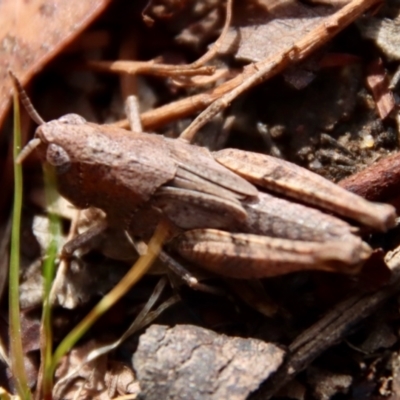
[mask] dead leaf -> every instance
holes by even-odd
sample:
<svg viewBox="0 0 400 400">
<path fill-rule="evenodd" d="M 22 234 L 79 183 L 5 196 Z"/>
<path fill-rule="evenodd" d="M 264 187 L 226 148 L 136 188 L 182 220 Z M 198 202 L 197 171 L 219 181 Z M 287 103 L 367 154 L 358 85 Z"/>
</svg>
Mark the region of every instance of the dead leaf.
<svg viewBox="0 0 400 400">
<path fill-rule="evenodd" d="M 300 2 L 291 0 L 263 0 L 258 3 L 257 7 L 249 2 L 241 2 L 240 7 L 240 12 L 235 12 L 236 19 L 231 30 L 224 41 L 225 46 L 219 53 L 229 53 L 234 52 L 236 59 L 249 62 L 257 62 L 274 55 L 283 52 L 300 38 L 317 27 L 329 16 L 339 9 L 338 4 L 335 7 L 323 5 L 310 7 Z"/>
<path fill-rule="evenodd" d="M 376 108 L 381 119 L 385 119 L 391 112 L 394 109 L 395 105 L 394 97 L 392 92 L 389 88 L 389 81 L 381 60 L 377 60 L 371 63 L 368 69 L 367 84 L 370 89 L 371 90 L 376 104 Z"/>
<path fill-rule="evenodd" d="M 10 103 L 11 82 L 7 72 L 10 68 L 24 85 L 51 59 L 84 30 L 105 8 L 111 0 L 78 0 L 74 1 L 46 0 L 21 1 L 5 0 L 0 2 L 0 87 L 2 88 L 0 100 L 0 126 Z"/>
<path fill-rule="evenodd" d="M 116 393 L 121 395 L 138 393 L 138 386 L 133 372 L 127 365 L 120 362 L 108 360 L 107 354 L 91 362 L 84 362 L 90 352 L 102 345 L 93 339 L 91 341 L 73 349 L 68 355 L 64 357 L 56 372 L 56 378 L 58 380 L 54 389 L 54 398 L 56 399 L 95 398 L 101 400 L 109 400 L 115 397 Z"/>
</svg>

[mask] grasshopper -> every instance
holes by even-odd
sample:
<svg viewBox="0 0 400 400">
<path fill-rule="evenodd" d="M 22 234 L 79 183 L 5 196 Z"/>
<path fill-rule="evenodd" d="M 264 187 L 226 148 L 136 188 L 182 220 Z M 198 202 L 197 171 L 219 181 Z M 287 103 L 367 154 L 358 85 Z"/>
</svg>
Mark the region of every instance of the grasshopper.
<svg viewBox="0 0 400 400">
<path fill-rule="evenodd" d="M 364 261 L 370 256 L 372 249 L 359 235 L 359 228 L 346 221 L 384 232 L 395 225 L 395 209 L 390 205 L 370 202 L 297 165 L 266 155 L 231 149 L 212 152 L 179 139 L 170 139 L 160 135 L 122 129 L 88 122 L 77 114 L 70 114 L 46 123 L 37 116 L 38 127 L 34 137 L 21 154 L 28 154 L 34 147 L 44 163 L 55 170 L 59 193 L 80 209 L 92 207 L 103 210 L 107 218 L 87 234 L 85 238 L 106 232 L 128 232 L 132 237 L 146 239 L 150 237 L 161 218 L 166 218 L 171 226 L 171 237 L 166 246 L 168 251 L 220 275 L 236 278 L 255 278 L 270 277 L 302 270 L 319 270 L 352 274 L 358 272 Z M 87 239 L 78 236 L 63 247 L 69 255 Z"/>
</svg>

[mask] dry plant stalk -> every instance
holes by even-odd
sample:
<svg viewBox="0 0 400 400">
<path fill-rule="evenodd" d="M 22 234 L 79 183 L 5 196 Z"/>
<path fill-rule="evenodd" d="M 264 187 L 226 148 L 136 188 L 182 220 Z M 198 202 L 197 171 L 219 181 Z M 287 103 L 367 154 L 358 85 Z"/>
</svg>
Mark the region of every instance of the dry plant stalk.
<svg viewBox="0 0 400 400">
<path fill-rule="evenodd" d="M 290 65 L 300 62 L 330 40 L 338 33 L 354 21 L 363 13 L 381 0 L 352 0 L 332 15 L 328 17 L 319 25 L 283 51 L 259 62 L 251 64 L 245 67 L 243 72 L 209 91 L 167 104 L 159 108 L 141 113 L 142 126 L 148 130 L 155 129 L 178 119 L 187 117 L 199 111 L 204 110 L 180 136 L 191 143 L 196 132 L 216 115 L 230 105 L 234 99 L 250 88 L 278 74 Z M 199 61 L 209 61 L 216 53 L 223 40 L 230 22 L 231 4 L 227 4 L 227 18 L 222 32 L 214 47 L 195 63 L 184 66 L 177 66 L 176 68 L 199 66 Z M 127 120 L 123 120 L 111 125 L 128 129 L 129 125 Z M 120 65 L 118 60 L 115 65 Z M 155 69 L 157 64 L 153 64 Z"/>
<path fill-rule="evenodd" d="M 216 115 L 230 105 L 233 100 L 245 91 L 279 73 L 290 64 L 299 62 L 307 57 L 355 20 L 361 14 L 377 3 L 377 0 L 352 0 L 351 2 L 329 17 L 325 19 L 323 23 L 301 38 L 291 46 L 281 53 L 256 63 L 248 65 L 242 73 L 227 83 L 235 87 L 215 101 L 197 117 L 187 129 L 182 133 L 180 137 L 190 142 L 193 138 L 197 131 Z"/>
</svg>

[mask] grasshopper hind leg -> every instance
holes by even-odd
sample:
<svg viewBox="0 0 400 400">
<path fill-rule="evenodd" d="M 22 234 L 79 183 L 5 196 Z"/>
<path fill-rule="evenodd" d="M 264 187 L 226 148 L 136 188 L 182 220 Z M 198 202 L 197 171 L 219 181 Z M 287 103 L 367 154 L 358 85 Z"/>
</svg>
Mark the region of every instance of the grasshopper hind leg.
<svg viewBox="0 0 400 400">
<path fill-rule="evenodd" d="M 324 242 L 293 240 L 250 234 L 240 234 L 211 229 L 197 229 L 184 233 L 175 239 L 174 245 L 179 254 L 186 259 L 214 272 L 227 277 L 244 279 L 272 277 L 297 271 L 316 270 L 353 274 L 358 273 L 364 262 L 372 253 L 371 248 L 358 237 L 350 235 L 344 240 L 335 240 Z"/>
</svg>

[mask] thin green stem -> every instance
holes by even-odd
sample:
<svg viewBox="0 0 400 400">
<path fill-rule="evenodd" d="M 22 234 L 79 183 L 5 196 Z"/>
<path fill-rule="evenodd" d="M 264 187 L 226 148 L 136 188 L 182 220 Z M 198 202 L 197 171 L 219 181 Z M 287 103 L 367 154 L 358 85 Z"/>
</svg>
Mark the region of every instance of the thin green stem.
<svg viewBox="0 0 400 400">
<path fill-rule="evenodd" d="M 53 357 L 51 372 L 54 373 L 56 366 L 63 355 L 67 353 L 73 346 L 93 324 L 98 318 L 102 315 L 124 295 L 148 270 L 160 252 L 163 242 L 168 235 L 168 226 L 166 222 L 161 222 L 157 228 L 155 233 L 149 243 L 147 253 L 139 258 L 137 262 L 132 267 L 120 282 L 105 296 L 102 299 L 76 327 L 65 337 L 56 350 Z"/>
<path fill-rule="evenodd" d="M 22 175 L 22 166 L 14 162 L 21 148 L 20 121 L 18 95 L 14 92 L 14 143 L 13 147 L 14 165 L 14 193 L 13 220 L 11 238 L 10 270 L 9 277 L 9 296 L 10 318 L 9 336 L 10 340 L 10 356 L 12 373 L 18 393 L 21 399 L 26 400 L 31 399 L 31 393 L 28 386 L 26 373 L 24 365 L 24 355 L 22 345 L 19 298 L 19 277 L 20 255 L 20 230 L 22 202 L 22 188 L 23 184 Z"/>
<path fill-rule="evenodd" d="M 53 379 L 53 373 L 51 368 L 52 358 L 52 333 L 51 318 L 52 312 L 51 308 L 50 293 L 55 271 L 55 263 L 58 252 L 61 233 L 61 228 L 59 219 L 54 213 L 49 212 L 49 231 L 51 240 L 46 253 L 46 258 L 43 265 L 44 291 L 42 323 L 42 345 L 43 375 L 43 397 L 47 399 L 52 397 Z M 56 185 L 56 178 L 53 170 L 44 168 L 45 186 L 48 209 L 52 203 L 54 205 L 57 198 Z"/>
</svg>

